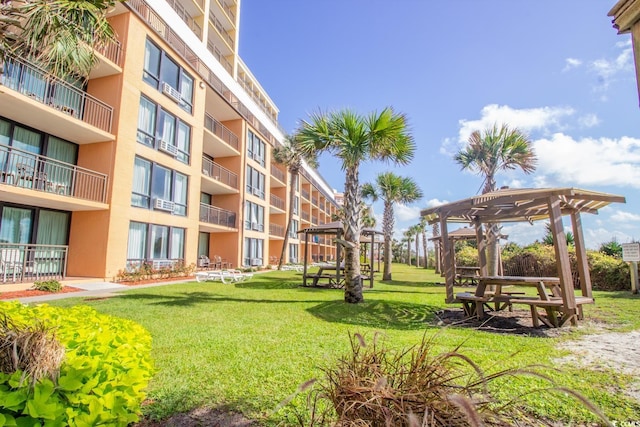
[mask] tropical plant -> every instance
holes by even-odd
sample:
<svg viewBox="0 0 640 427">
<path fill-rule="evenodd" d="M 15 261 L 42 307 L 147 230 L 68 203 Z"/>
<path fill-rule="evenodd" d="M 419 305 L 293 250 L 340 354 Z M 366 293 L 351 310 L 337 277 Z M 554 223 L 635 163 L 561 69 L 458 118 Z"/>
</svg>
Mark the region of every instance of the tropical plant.
<svg viewBox="0 0 640 427">
<path fill-rule="evenodd" d="M 19 56 L 41 64 L 45 64 L 48 71 L 58 77 L 65 78 L 86 79 L 97 60 L 94 49 L 114 41 L 115 37 L 113 30 L 106 18 L 107 11 L 115 5 L 118 0 L 89 0 L 85 1 L 63 0 L 26 0 L 24 1 L 3 1 L 0 7 L 0 59 L 4 60 L 7 55 Z"/>
<path fill-rule="evenodd" d="M 603 243 L 600 246 L 599 251 L 607 255 L 612 256 L 618 258 L 622 258 L 622 251 L 623 253 L 622 246 L 617 241 L 614 236 L 611 241 Z"/>
<path fill-rule="evenodd" d="M 499 127 L 495 124 L 483 131 L 475 131 L 470 135 L 467 145 L 454 156 L 454 160 L 465 170 L 470 170 L 484 177 L 483 194 L 497 190 L 495 176 L 500 171 L 520 168 L 524 173 L 529 174 L 535 171 L 537 159 L 534 153 L 530 139 L 520 130 L 504 124 Z M 490 275 L 496 275 L 498 270 L 499 248 L 499 227 L 493 223 L 486 223 L 486 229 L 489 253 L 488 260 L 488 271 Z"/>
<path fill-rule="evenodd" d="M 307 152 L 300 149 L 299 142 L 295 136 L 287 136 L 282 144 L 275 146 L 272 152 L 273 160 L 278 164 L 286 166 L 290 176 L 289 189 L 289 210 L 286 230 L 280 256 L 278 262 L 278 270 L 282 269 L 288 246 L 289 236 L 293 220 L 293 215 L 294 211 L 293 207 L 300 171 L 304 163 L 314 168 L 317 167 L 317 156 L 315 152 Z"/>
<path fill-rule="evenodd" d="M 391 263 L 391 243 L 394 227 L 394 203 L 410 203 L 419 199 L 423 196 L 422 192 L 413 179 L 399 176 L 391 172 L 385 172 L 378 175 L 374 183 L 364 183 L 361 189 L 362 198 L 373 200 L 374 202 L 382 198 L 384 204 L 383 219 L 384 249 L 384 259 L 383 276 L 382 280 L 392 280 Z"/>
<path fill-rule="evenodd" d="M 404 231 L 403 234 L 404 239 L 403 240 L 407 245 L 407 265 L 411 267 L 411 246 L 413 239 L 414 234 L 414 230 L 410 227 L 410 228 Z"/>
<path fill-rule="evenodd" d="M 545 228 L 546 232 L 543 238 L 542 243 L 550 246 L 554 246 L 554 240 L 552 231 L 550 223 L 546 223 Z M 566 232 L 565 235 L 567 245 L 570 246 L 575 244 L 574 237 L 572 232 Z"/>
<path fill-rule="evenodd" d="M 347 109 L 334 112 L 312 114 L 309 121 L 303 121 L 298 135 L 303 152 L 329 152 L 342 161 L 342 169 L 345 173 L 344 210 L 345 278 L 345 301 L 349 303 L 358 303 L 363 301 L 362 285 L 359 258 L 359 242 L 361 230 L 359 167 L 364 162 L 374 160 L 389 161 L 398 164 L 408 164 L 413 157 L 415 146 L 413 139 L 408 130 L 406 116 L 397 113 L 391 108 L 386 108 L 379 113 L 375 112 L 365 117 Z"/>
</svg>

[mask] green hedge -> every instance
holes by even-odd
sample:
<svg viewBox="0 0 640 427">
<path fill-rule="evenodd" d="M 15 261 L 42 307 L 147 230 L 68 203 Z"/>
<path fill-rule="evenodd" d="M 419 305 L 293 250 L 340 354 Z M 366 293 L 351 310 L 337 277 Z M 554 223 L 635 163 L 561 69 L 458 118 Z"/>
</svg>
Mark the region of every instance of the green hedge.
<svg viewBox="0 0 640 427">
<path fill-rule="evenodd" d="M 91 308 L 82 306 L 67 309 L 41 305 L 31 307 L 15 302 L 10 303 L 0 302 L 0 313 L 5 314 L 16 323 L 31 324 L 39 321 L 54 327 L 57 339 L 64 345 L 66 352 L 56 383 L 48 379 L 41 379 L 32 389 L 28 381 L 21 381 L 22 373 L 6 374 L 0 373 L 0 426 L 81 426 L 100 425 L 125 426 L 138 420 L 145 391 L 153 370 L 150 354 L 151 348 L 151 337 L 145 329 L 131 321 L 100 314 Z"/>
</svg>

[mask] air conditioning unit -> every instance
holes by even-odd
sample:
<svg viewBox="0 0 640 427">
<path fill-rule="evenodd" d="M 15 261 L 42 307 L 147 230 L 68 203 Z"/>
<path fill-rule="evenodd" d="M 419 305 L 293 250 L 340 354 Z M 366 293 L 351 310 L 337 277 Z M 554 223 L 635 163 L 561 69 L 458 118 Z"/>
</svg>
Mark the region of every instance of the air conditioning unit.
<svg viewBox="0 0 640 427">
<path fill-rule="evenodd" d="M 251 261 L 251 266 L 261 266 L 262 264 L 262 259 L 254 258 L 252 258 Z"/>
<path fill-rule="evenodd" d="M 179 91 L 172 87 L 169 83 L 163 82 L 162 85 L 162 92 L 177 103 L 181 102 L 181 95 Z"/>
<path fill-rule="evenodd" d="M 171 155 L 175 157 L 178 153 L 178 149 L 176 146 L 169 143 L 165 141 L 161 140 L 158 147 L 159 150 Z"/>
<path fill-rule="evenodd" d="M 251 225 L 251 229 L 257 231 L 263 231 L 263 228 L 260 224 L 256 222 L 252 222 Z"/>
<path fill-rule="evenodd" d="M 166 211 L 173 212 L 174 208 L 174 202 L 162 199 L 155 199 L 155 203 L 154 206 L 156 210 L 161 210 Z"/>
</svg>

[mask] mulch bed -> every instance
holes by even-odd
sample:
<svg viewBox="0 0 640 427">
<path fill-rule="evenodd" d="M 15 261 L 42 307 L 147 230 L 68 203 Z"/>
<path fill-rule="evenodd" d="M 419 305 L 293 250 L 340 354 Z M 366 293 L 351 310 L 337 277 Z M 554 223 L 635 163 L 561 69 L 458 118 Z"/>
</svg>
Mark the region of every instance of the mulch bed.
<svg viewBox="0 0 640 427">
<path fill-rule="evenodd" d="M 58 292 L 50 292 L 30 289 L 26 290 L 5 292 L 0 292 L 0 300 L 4 300 L 21 298 L 45 295 L 49 295 L 59 293 L 69 293 L 73 292 L 84 291 L 81 289 L 69 286 L 65 286 Z"/>
<path fill-rule="evenodd" d="M 182 276 L 180 277 L 165 278 L 155 279 L 149 279 L 141 280 L 133 282 L 134 281 L 130 281 L 114 282 L 120 285 L 133 286 L 149 284 L 158 283 L 178 281 L 185 280 L 195 280 L 195 276 Z"/>
</svg>

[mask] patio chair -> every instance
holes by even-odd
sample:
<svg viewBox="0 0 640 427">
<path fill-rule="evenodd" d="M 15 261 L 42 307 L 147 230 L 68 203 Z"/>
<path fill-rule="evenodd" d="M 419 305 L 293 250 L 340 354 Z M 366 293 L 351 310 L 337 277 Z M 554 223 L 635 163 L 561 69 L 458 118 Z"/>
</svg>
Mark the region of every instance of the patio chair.
<svg viewBox="0 0 640 427">
<path fill-rule="evenodd" d="M 11 249 L 5 248 L 0 250 L 0 268 L 3 278 L 3 282 L 7 282 L 7 275 L 12 274 L 14 283 L 16 281 L 16 277 L 18 276 L 22 277 L 23 272 L 23 268 L 21 258 L 22 255 L 20 249 Z"/>
<path fill-rule="evenodd" d="M 207 269 L 211 268 L 211 262 L 208 256 L 204 255 L 200 255 L 199 259 L 198 260 L 198 267 L 203 269 Z"/>
</svg>

